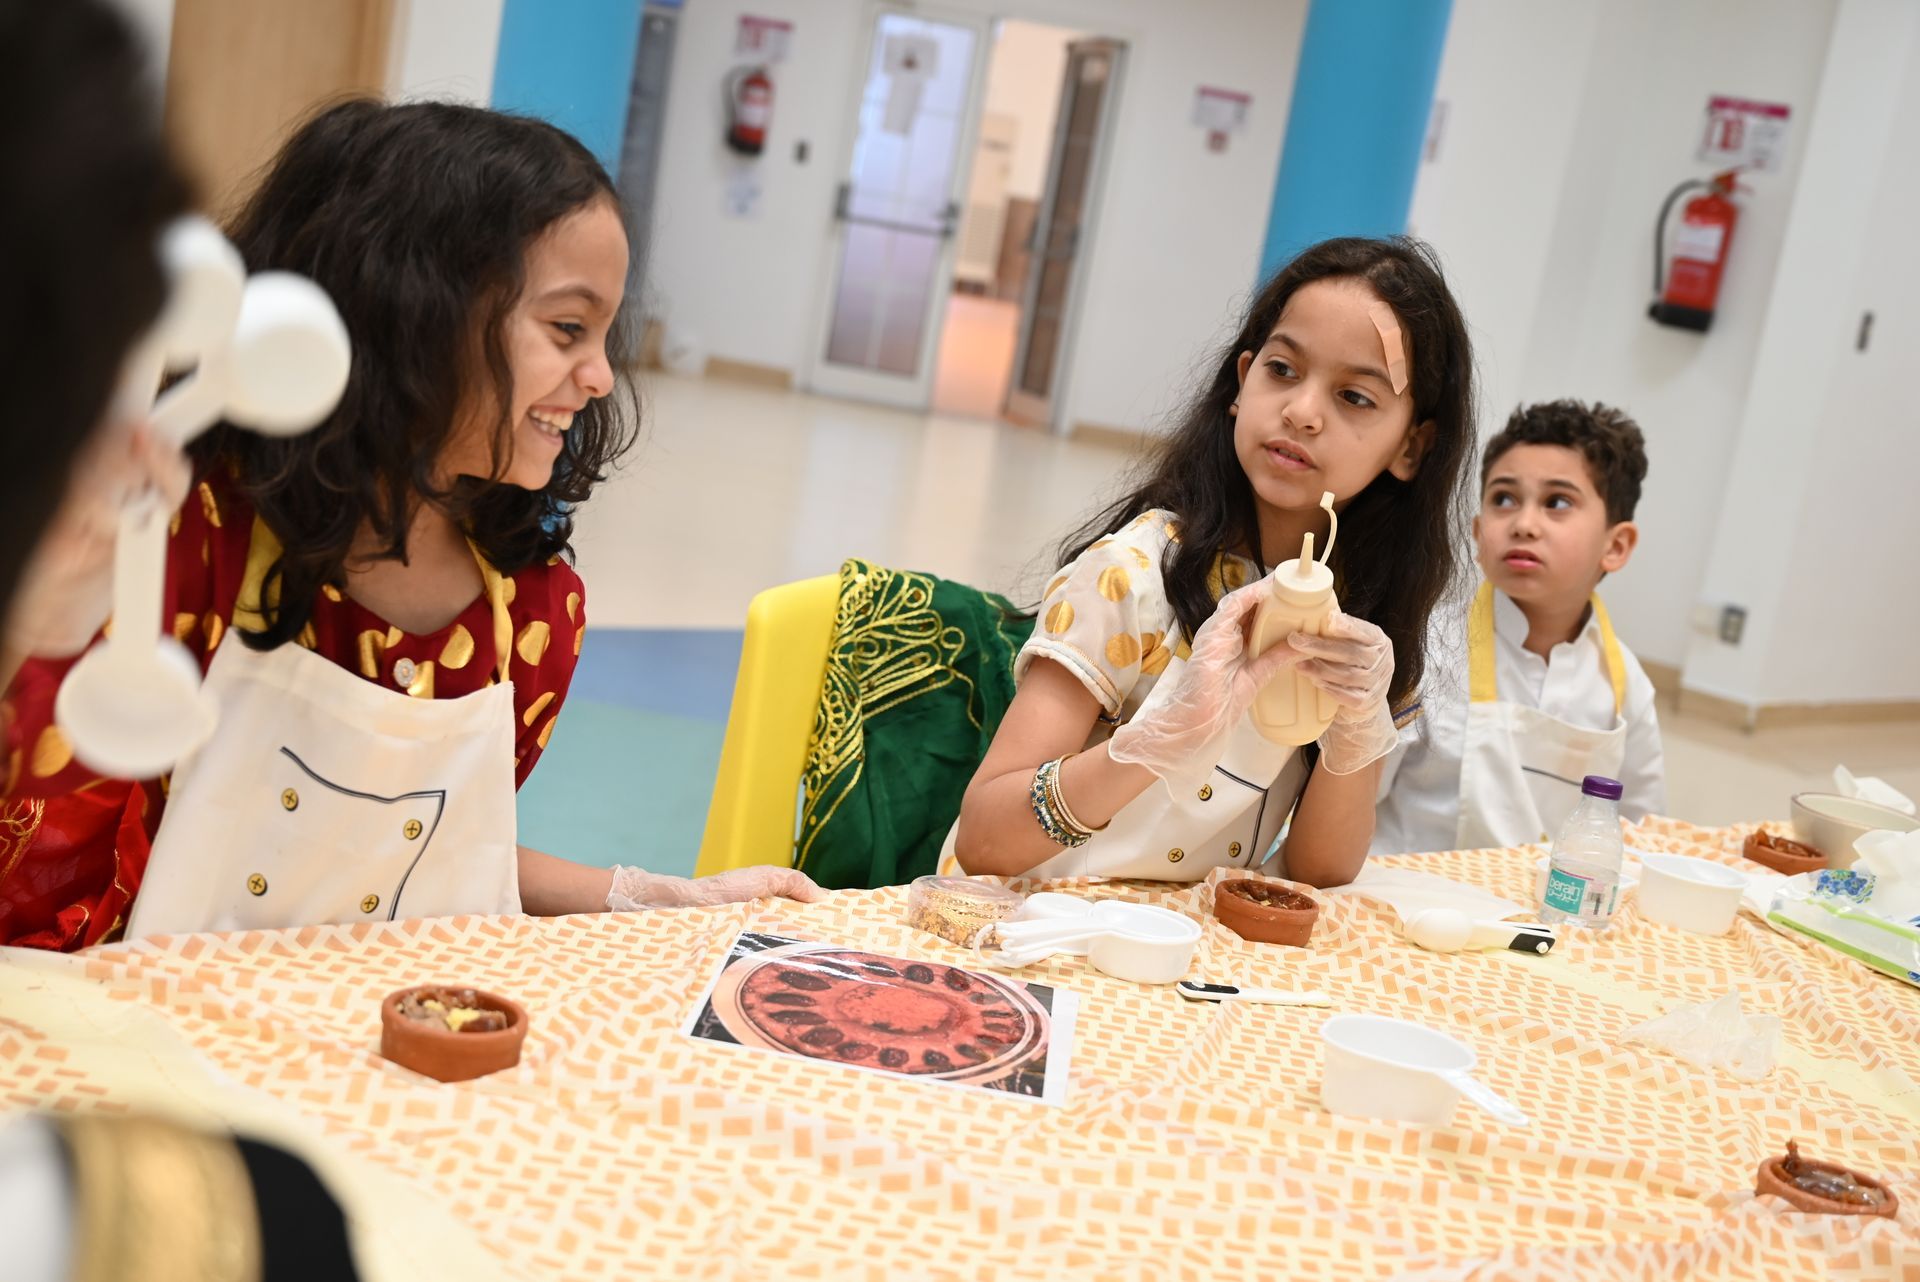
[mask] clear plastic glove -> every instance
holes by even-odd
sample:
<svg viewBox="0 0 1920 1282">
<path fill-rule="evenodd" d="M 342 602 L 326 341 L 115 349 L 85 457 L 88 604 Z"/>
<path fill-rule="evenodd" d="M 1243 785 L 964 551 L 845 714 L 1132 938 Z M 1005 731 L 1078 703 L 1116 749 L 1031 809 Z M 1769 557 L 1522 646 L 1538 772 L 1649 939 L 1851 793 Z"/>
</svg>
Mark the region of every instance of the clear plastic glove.
<svg viewBox="0 0 1920 1282">
<path fill-rule="evenodd" d="M 1337 703 L 1335 718 L 1320 740 L 1322 766 L 1331 774 L 1351 774 L 1379 760 L 1393 749 L 1398 737 L 1387 699 L 1394 668 L 1392 644 L 1383 631 L 1371 623 L 1336 610 L 1328 617 L 1325 635 L 1293 633 L 1287 644 L 1301 659 L 1296 668 Z"/>
<path fill-rule="evenodd" d="M 169 514 L 179 507 L 189 488 L 192 471 L 181 450 L 143 425 L 106 427 L 76 461 L 67 497 L 43 535 L 27 567 L 6 626 L 4 648 L 15 655 L 62 658 L 80 653 L 92 642 L 111 612 L 114 549 L 121 511 L 133 502 L 146 502 Z"/>
<path fill-rule="evenodd" d="M 1194 638 L 1187 661 L 1169 679 L 1175 683 L 1165 699 L 1156 699 L 1113 733 L 1107 748 L 1114 761 L 1143 765 L 1176 789 L 1203 783 L 1220 760 L 1233 727 L 1245 716 L 1257 692 L 1268 680 L 1299 658 L 1287 646 L 1275 646 L 1255 660 L 1247 654 L 1247 625 L 1254 611 L 1271 592 L 1264 578 L 1226 595 Z"/>
<path fill-rule="evenodd" d="M 1782 1022 L 1779 1016 L 1743 1014 L 1737 989 L 1713 1001 L 1686 1005 L 1630 1028 L 1621 1035 L 1622 1042 L 1649 1046 L 1672 1054 L 1699 1068 L 1720 1068 L 1741 1080 L 1758 1081 L 1770 1075 L 1778 1061 L 1782 1039 Z"/>
<path fill-rule="evenodd" d="M 824 898 L 827 893 L 803 873 L 791 868 L 763 865 L 735 869 L 711 876 L 691 879 L 653 873 L 634 867 L 615 865 L 606 904 L 609 911 L 621 912 L 663 907 L 709 906 L 766 898 L 782 897 L 802 902 L 814 902 Z"/>
</svg>

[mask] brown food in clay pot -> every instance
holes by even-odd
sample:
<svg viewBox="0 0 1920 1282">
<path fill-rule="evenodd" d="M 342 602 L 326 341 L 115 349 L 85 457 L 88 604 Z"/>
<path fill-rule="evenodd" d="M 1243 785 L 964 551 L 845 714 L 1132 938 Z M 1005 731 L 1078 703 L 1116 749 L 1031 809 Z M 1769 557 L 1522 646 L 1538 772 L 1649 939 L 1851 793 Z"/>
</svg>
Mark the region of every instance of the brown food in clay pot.
<svg viewBox="0 0 1920 1282">
<path fill-rule="evenodd" d="M 1827 866 L 1826 856 L 1818 849 L 1790 839 L 1772 834 L 1763 826 L 1745 840 L 1743 852 L 1745 858 L 1786 875 L 1793 875 L 1822 869 Z"/>
<path fill-rule="evenodd" d="M 395 1063 L 442 1082 L 465 1081 L 508 1068 L 518 1062 L 529 1022 L 525 1009 L 509 999 L 472 988 L 432 985 L 401 990 L 389 995 L 381 1005 L 381 1054 Z"/>
<path fill-rule="evenodd" d="M 1282 885 L 1247 879 L 1222 881 L 1216 888 L 1214 896 L 1214 914 L 1221 922 L 1247 941 L 1302 947 L 1307 946 L 1321 906 L 1311 897 Z"/>
<path fill-rule="evenodd" d="M 1797 1210 L 1829 1214 L 1893 1216 L 1898 1208 L 1897 1196 L 1880 1181 L 1836 1165 L 1801 1158 L 1796 1141 L 1789 1140 L 1785 1157 L 1768 1158 L 1759 1168 L 1755 1193 L 1777 1195 Z"/>
</svg>

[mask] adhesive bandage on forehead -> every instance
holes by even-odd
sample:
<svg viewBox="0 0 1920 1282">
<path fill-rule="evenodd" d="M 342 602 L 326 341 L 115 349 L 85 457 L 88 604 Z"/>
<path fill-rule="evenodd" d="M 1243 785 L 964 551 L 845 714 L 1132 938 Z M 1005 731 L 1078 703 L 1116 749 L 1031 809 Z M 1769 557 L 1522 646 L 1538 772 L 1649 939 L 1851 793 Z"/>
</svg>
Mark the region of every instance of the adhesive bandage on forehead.
<svg viewBox="0 0 1920 1282">
<path fill-rule="evenodd" d="M 1388 380 L 1396 396 L 1404 393 L 1408 384 L 1408 364 L 1402 330 L 1397 316 L 1389 306 L 1381 301 L 1369 305 L 1368 314 L 1381 339 L 1387 366 Z"/>
</svg>

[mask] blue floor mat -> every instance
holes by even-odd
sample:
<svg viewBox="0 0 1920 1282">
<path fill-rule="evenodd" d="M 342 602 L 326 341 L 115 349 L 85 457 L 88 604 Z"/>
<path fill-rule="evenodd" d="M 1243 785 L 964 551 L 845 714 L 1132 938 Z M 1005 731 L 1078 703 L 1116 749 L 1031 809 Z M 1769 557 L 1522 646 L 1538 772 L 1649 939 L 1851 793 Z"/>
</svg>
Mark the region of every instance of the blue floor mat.
<svg viewBox="0 0 1920 1282">
<path fill-rule="evenodd" d="M 519 795 L 519 840 L 528 846 L 590 865 L 637 864 L 655 872 L 692 875 L 721 748 L 743 634 L 738 631 L 589 630 L 568 696 L 545 753 Z"/>
</svg>

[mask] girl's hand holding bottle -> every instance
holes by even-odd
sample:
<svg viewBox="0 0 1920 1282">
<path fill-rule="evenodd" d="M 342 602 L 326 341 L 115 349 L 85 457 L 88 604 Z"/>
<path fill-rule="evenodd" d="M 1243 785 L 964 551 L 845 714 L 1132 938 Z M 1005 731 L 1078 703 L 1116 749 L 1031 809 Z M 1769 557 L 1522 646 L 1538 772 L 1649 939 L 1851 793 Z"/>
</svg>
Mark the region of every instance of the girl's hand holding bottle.
<svg viewBox="0 0 1920 1282">
<path fill-rule="evenodd" d="M 1175 788 L 1200 786 L 1212 772 L 1224 752 L 1230 732 L 1246 714 L 1256 693 L 1266 682 L 1300 657 L 1288 647 L 1277 645 L 1258 658 L 1248 659 L 1247 625 L 1254 612 L 1270 592 L 1264 578 L 1224 596 L 1207 622 L 1199 629 L 1186 662 L 1162 679 L 1175 683 L 1167 698 L 1153 701 L 1114 732 L 1107 749 L 1114 761 L 1142 765 Z"/>
<path fill-rule="evenodd" d="M 1291 633 L 1286 646 L 1298 660 L 1297 670 L 1323 690 L 1339 705 L 1333 721 L 1321 739 L 1321 765 L 1331 774 L 1351 774 L 1375 762 L 1393 749 L 1398 736 L 1387 700 L 1394 669 L 1392 644 L 1376 625 L 1335 610 L 1328 618 L 1325 634 Z"/>
</svg>

